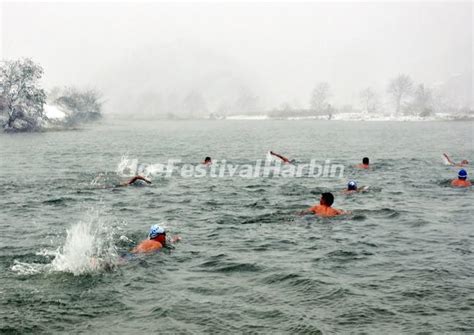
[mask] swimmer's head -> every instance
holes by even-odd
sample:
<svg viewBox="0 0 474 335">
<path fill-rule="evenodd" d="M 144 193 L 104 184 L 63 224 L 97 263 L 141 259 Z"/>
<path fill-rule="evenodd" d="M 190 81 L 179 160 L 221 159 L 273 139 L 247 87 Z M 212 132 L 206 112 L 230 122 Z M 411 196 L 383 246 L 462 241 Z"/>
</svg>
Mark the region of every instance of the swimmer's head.
<svg viewBox="0 0 474 335">
<path fill-rule="evenodd" d="M 156 224 L 152 226 L 151 227 L 149 231 L 149 239 L 151 240 L 155 240 L 159 242 L 164 245 L 166 242 L 166 233 L 165 229 Z"/>
<path fill-rule="evenodd" d="M 347 189 L 350 190 L 357 190 L 357 183 L 354 181 L 349 181 L 348 186 L 347 184 Z"/>
<path fill-rule="evenodd" d="M 363 164 L 365 165 L 369 165 L 369 158 L 368 157 L 364 157 L 362 161 Z"/>
<path fill-rule="evenodd" d="M 206 158 L 205 156 L 204 163 L 207 164 L 212 162 L 211 157 L 207 156 Z"/>
<path fill-rule="evenodd" d="M 324 193 L 322 193 L 320 201 L 321 206 L 322 205 L 330 206 L 332 205 L 334 201 L 334 197 L 332 193 L 328 192 Z"/>
<path fill-rule="evenodd" d="M 467 178 L 467 171 L 465 169 L 461 169 L 458 173 L 458 178 L 462 180 L 466 180 Z"/>
<path fill-rule="evenodd" d="M 462 160 L 461 163 L 463 165 L 468 165 L 469 164 L 468 160 Z"/>
</svg>

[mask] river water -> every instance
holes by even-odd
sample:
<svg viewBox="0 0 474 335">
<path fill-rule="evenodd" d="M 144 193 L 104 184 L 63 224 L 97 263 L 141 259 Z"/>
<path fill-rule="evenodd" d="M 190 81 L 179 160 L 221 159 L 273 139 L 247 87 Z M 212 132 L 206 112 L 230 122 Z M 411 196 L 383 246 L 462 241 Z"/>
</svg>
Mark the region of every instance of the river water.
<svg viewBox="0 0 474 335">
<path fill-rule="evenodd" d="M 0 134 L 0 333 L 237 333 L 417 333 L 474 332 L 473 189 L 453 189 L 448 185 L 459 169 L 444 165 L 440 154 L 448 151 L 456 161 L 474 159 L 473 123 L 447 122 L 226 121 L 114 122 L 74 131 L 33 134 Z M 134 173 L 133 164 L 164 164 L 171 158 L 179 161 L 177 168 L 202 161 L 205 156 L 235 164 L 252 164 L 264 158 L 270 149 L 303 163 L 328 161 L 345 167 L 342 176 L 261 177 L 186 177 L 176 173 L 168 176 L 153 174 L 151 187 L 112 187 Z M 169 236 L 180 235 L 182 241 L 153 255 L 130 256 L 129 250 L 146 236 L 150 225 L 157 223 L 166 227 Z M 318 202 L 321 191 L 335 194 L 334 207 L 352 211 L 349 215 L 328 220 L 297 213 Z M 369 187 L 369 192 L 350 195 L 340 193 L 350 178 Z M 366 155 L 374 166 L 368 171 L 353 168 Z"/>
</svg>

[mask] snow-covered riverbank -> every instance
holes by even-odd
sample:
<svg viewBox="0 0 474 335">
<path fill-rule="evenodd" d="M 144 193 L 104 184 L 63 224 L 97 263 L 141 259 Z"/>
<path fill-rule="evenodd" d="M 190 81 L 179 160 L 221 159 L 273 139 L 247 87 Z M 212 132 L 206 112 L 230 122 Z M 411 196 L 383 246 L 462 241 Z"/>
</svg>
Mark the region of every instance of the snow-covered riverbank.
<svg viewBox="0 0 474 335">
<path fill-rule="evenodd" d="M 430 116 L 425 117 L 417 116 L 405 116 L 383 115 L 375 115 L 355 113 L 343 113 L 339 114 L 334 114 L 330 119 L 327 115 L 317 116 L 305 116 L 283 117 L 274 118 L 266 115 L 235 115 L 226 117 L 225 120 L 273 120 L 277 119 L 292 120 L 322 120 L 345 121 L 398 121 L 402 122 L 417 121 L 448 121 L 467 120 L 474 121 L 474 115 L 454 115 L 446 113 L 440 113 Z"/>
</svg>

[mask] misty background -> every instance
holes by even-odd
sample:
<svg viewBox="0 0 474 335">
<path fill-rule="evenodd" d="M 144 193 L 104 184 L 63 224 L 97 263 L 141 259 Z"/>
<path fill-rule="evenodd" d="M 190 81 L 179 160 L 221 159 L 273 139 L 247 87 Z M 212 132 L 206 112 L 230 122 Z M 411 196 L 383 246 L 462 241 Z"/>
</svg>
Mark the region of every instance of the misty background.
<svg viewBox="0 0 474 335">
<path fill-rule="evenodd" d="M 473 108 L 473 7 L 471 2 L 457 3 L 276 3 L 242 4 L 196 3 L 14 3 L 2 2 L 1 7 L 1 54 L 3 59 L 30 57 L 44 67 L 43 87 L 48 90 L 58 86 L 72 86 L 98 89 L 104 95 L 104 114 L 120 116 L 149 117 L 173 114 L 197 117 L 214 113 L 225 115 L 244 113 L 260 113 L 283 105 L 295 108 L 307 108 L 314 88 L 318 83 L 327 82 L 330 86 L 329 102 L 336 106 L 361 106 L 361 90 L 369 86 L 381 96 L 384 104 L 389 80 L 401 74 L 407 74 L 416 82 L 441 92 L 457 104 Z"/>
</svg>

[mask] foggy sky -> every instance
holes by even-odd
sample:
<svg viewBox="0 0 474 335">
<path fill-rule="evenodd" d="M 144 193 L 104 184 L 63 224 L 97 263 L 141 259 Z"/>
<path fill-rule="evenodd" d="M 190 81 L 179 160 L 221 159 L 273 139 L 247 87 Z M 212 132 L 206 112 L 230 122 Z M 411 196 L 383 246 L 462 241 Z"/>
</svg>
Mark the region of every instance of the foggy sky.
<svg viewBox="0 0 474 335">
<path fill-rule="evenodd" d="M 29 56 L 45 68 L 44 87 L 71 85 L 99 88 L 105 94 L 109 111 L 134 108 L 126 103 L 131 97 L 162 92 L 161 100 L 179 92 L 199 90 L 216 106 L 225 102 L 225 97 L 235 97 L 241 90 L 257 96 L 262 110 L 277 106 L 285 102 L 306 107 L 315 83 L 329 81 L 333 93 L 332 102 L 336 104 L 358 104 L 361 89 L 371 86 L 384 93 L 389 79 L 401 73 L 409 74 L 416 82 L 434 86 L 460 75 L 471 79 L 470 89 L 472 93 L 473 31 L 473 7 L 471 2 L 457 3 L 299 3 L 220 4 L 114 3 L 3 3 L 2 7 L 1 26 L 1 53 L 3 60 Z"/>
</svg>

